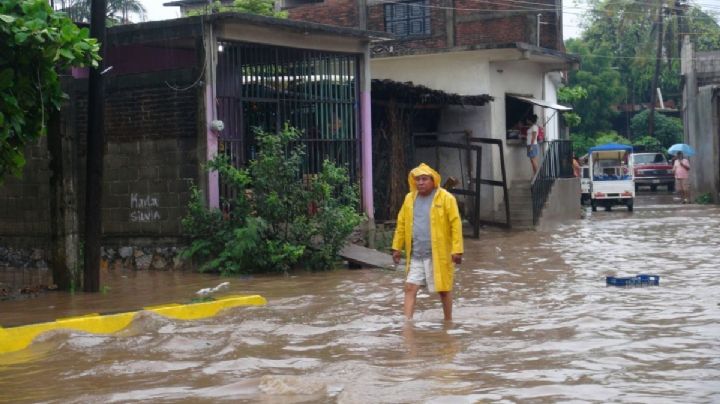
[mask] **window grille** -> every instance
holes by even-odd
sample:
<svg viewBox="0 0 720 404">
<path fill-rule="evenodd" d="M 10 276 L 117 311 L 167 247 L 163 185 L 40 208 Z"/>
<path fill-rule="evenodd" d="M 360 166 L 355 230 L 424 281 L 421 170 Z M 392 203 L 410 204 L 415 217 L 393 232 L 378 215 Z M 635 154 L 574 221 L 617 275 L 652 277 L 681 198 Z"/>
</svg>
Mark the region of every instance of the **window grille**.
<svg viewBox="0 0 720 404">
<path fill-rule="evenodd" d="M 398 3 L 389 3 L 384 5 L 385 21 L 385 30 L 394 34 L 399 37 L 427 36 L 431 34 L 430 17 L 430 12 L 428 0 L 423 0 L 419 1 L 414 1 Z"/>
</svg>

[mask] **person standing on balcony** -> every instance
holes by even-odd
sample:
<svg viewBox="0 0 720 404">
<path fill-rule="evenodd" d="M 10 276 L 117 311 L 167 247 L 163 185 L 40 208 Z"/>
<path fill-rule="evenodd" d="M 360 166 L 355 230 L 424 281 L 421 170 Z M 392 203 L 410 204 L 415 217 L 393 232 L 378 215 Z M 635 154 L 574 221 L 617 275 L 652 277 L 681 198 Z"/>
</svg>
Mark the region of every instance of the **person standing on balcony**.
<svg viewBox="0 0 720 404">
<path fill-rule="evenodd" d="M 530 160 L 533 172 L 533 176 L 535 175 L 538 169 L 538 165 L 537 160 L 539 153 L 538 137 L 539 129 L 537 122 L 538 118 L 536 114 L 532 114 L 528 119 L 528 123 L 530 126 L 527 131 L 526 141 L 527 147 L 527 155 Z"/>
<path fill-rule="evenodd" d="M 676 189 L 679 191 L 683 204 L 689 203 L 690 196 L 689 189 L 689 178 L 690 164 L 688 160 L 684 158 L 683 152 L 678 152 L 674 158 L 673 167 L 673 172 L 675 176 L 676 184 Z"/>
<path fill-rule="evenodd" d="M 392 260 L 398 265 L 403 249 L 406 254 L 406 279 L 404 289 L 404 313 L 407 320 L 413 319 L 417 293 L 421 286 L 427 286 L 428 292 L 437 292 L 443 305 L 444 321 L 452 321 L 452 292 L 454 276 L 454 265 L 462 263 L 463 247 L 462 226 L 456 199 L 450 192 L 440 187 L 441 177 L 434 169 L 423 163 L 411 171 L 408 176 L 410 189 L 398 214 L 397 224 L 392 243 Z"/>
</svg>

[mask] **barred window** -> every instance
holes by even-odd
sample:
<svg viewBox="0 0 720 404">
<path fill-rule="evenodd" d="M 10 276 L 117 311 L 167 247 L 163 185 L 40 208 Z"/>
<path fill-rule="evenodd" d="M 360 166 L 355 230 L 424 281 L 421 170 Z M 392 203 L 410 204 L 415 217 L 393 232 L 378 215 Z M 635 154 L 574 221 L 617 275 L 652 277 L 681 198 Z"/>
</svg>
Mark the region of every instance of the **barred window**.
<svg viewBox="0 0 720 404">
<path fill-rule="evenodd" d="M 421 36 L 430 35 L 430 12 L 428 0 L 422 0 L 418 1 L 412 1 L 400 3 L 389 3 L 384 5 L 385 19 L 385 30 L 401 37 Z"/>
</svg>

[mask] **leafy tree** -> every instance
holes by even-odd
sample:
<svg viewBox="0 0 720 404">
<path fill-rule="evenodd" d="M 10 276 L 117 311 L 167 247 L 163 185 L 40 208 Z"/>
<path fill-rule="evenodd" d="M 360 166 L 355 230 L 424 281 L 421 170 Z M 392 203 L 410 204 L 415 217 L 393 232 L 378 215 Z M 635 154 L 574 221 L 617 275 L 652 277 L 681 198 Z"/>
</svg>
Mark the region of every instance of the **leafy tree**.
<svg viewBox="0 0 720 404">
<path fill-rule="evenodd" d="M 611 58 L 614 66 L 621 75 L 627 89 L 627 102 L 634 104 L 641 103 L 652 103 L 656 94 L 655 88 L 660 87 L 667 99 L 673 97 L 679 99 L 682 85 L 681 80 L 679 55 L 682 38 L 685 33 L 690 33 L 690 38 L 697 50 L 710 50 L 720 48 L 720 27 L 714 18 L 695 5 L 687 5 L 683 0 L 650 0 L 644 1 L 590 0 L 595 10 L 587 15 L 585 23 L 588 28 L 583 32 L 582 39 L 590 49 L 608 49 L 607 57 Z"/>
<path fill-rule="evenodd" d="M 654 136 L 662 147 L 667 148 L 676 143 L 682 142 L 683 136 L 683 126 L 681 118 L 669 117 L 659 112 L 655 116 L 655 132 Z M 647 122 L 649 114 L 649 110 L 645 110 L 635 115 L 631 120 L 631 129 L 634 137 L 643 137 L 647 135 Z"/>
<path fill-rule="evenodd" d="M 588 96 L 576 100 L 573 104 L 576 112 L 581 116 L 582 120 L 577 127 L 577 131 L 589 136 L 598 131 L 606 131 L 612 129 L 612 122 L 618 113 L 612 107 L 623 100 L 625 95 L 625 88 L 622 84 L 620 75 L 610 64 L 609 52 L 607 48 L 596 48 L 592 53 L 585 41 L 574 39 L 569 39 L 566 44 L 568 51 L 580 55 L 582 62 L 582 69 L 570 73 L 570 85 L 583 87 Z"/>
<path fill-rule="evenodd" d="M 257 131 L 258 155 L 246 168 L 234 168 L 226 157 L 221 155 L 209 163 L 209 168 L 218 172 L 223 182 L 233 190 L 236 197 L 223 202 L 223 210 L 206 209 L 203 205 L 202 196 L 197 189 L 193 190 L 188 215 L 183 220 L 183 227 L 192 240 L 191 246 L 183 253 L 184 257 L 192 257 L 203 263 L 199 269 L 217 271 L 226 274 L 261 272 L 285 272 L 300 264 L 313 269 L 329 269 L 348 236 L 363 218 L 356 211 L 359 193 L 350 183 L 346 170 L 325 160 L 321 173 L 301 176 L 300 170 L 304 150 L 300 145 L 292 146 L 299 136 L 297 130 L 287 127 L 279 134 Z"/>
<path fill-rule="evenodd" d="M 579 101 L 587 98 L 588 94 L 586 89 L 579 85 L 569 87 L 571 86 L 562 87 L 557 91 L 558 102 L 565 104 L 574 105 Z M 579 126 L 582 121 L 581 116 L 576 112 L 568 112 L 562 112 L 562 116 L 567 126 L 571 128 Z"/>
<path fill-rule="evenodd" d="M 585 134 L 575 133 L 571 133 L 570 137 L 572 144 L 573 151 L 576 156 L 582 156 L 587 153 L 589 148 L 595 146 L 595 141 L 593 137 L 586 136 Z"/>
<path fill-rule="evenodd" d="M 656 138 L 648 136 L 644 136 L 634 140 L 633 145 L 634 146 L 638 147 L 638 149 L 649 151 L 661 151 L 665 152 L 665 151 L 660 143 Z"/>
<path fill-rule="evenodd" d="M 631 142 L 626 138 L 620 135 L 614 131 L 609 131 L 605 132 L 601 132 L 596 134 L 595 141 L 595 146 L 601 145 L 609 143 L 616 143 L 620 144 L 631 145 Z"/>
<path fill-rule="evenodd" d="M 127 24 L 132 23 L 130 16 L 137 16 L 140 20 L 144 20 L 147 12 L 143 5 L 141 0 L 107 0 L 107 6 L 106 13 L 108 25 Z M 57 9 L 67 13 L 72 20 L 79 22 L 89 22 L 91 17 L 91 6 L 92 0 L 61 0 L 55 4 Z"/>
<path fill-rule="evenodd" d="M 232 5 L 228 6 L 224 5 L 218 0 L 216 0 L 209 10 L 205 9 L 200 9 L 188 12 L 188 15 L 200 15 L 209 13 L 228 12 L 234 12 L 247 13 L 273 17 L 280 18 L 287 18 L 289 14 L 285 11 L 280 11 L 275 9 L 275 0 L 235 0 Z"/>
<path fill-rule="evenodd" d="M 71 66 L 97 65 L 99 46 L 96 40 L 89 37 L 89 31 L 78 27 L 62 13 L 55 12 L 45 0 L 3 0 L 0 4 L 0 106 L 0 180 L 9 173 L 19 176 L 25 163 L 23 152 L 25 145 L 46 134 L 46 126 L 51 110 L 58 110 L 64 97 L 56 69 L 65 69 Z"/>
</svg>

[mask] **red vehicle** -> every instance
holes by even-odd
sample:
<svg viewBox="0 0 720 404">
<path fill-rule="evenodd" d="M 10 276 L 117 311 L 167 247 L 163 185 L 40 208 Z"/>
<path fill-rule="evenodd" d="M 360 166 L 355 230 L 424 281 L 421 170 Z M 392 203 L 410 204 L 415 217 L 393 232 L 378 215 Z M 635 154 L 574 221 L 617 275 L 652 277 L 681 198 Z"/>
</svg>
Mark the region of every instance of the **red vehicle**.
<svg viewBox="0 0 720 404">
<path fill-rule="evenodd" d="M 636 190 L 641 186 L 649 186 L 652 192 L 656 191 L 658 186 L 666 186 L 668 191 L 673 192 L 675 188 L 675 181 L 672 166 L 662 153 L 637 153 L 632 155 L 634 171 L 635 185 Z"/>
</svg>

